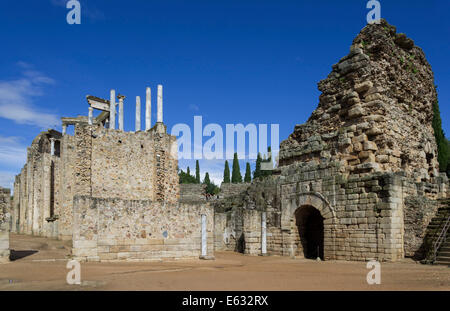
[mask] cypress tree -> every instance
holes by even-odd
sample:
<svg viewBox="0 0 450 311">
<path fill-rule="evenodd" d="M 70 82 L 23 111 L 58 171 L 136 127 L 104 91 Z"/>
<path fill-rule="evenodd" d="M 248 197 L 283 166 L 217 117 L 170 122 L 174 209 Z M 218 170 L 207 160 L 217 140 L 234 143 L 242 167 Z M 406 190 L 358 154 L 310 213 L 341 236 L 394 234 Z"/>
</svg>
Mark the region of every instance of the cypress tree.
<svg viewBox="0 0 450 311">
<path fill-rule="evenodd" d="M 188 165 L 186 174 L 189 176 L 190 176 L 190 169 Z"/>
<path fill-rule="evenodd" d="M 256 165 L 255 170 L 253 173 L 253 179 L 255 179 L 261 177 L 261 162 L 262 160 L 261 155 L 262 154 L 258 153 L 256 161 Z"/>
<path fill-rule="evenodd" d="M 234 183 L 242 183 L 242 176 L 240 170 L 238 158 L 237 153 L 234 153 L 233 165 L 232 169 L 232 173 L 231 182 Z"/>
<path fill-rule="evenodd" d="M 209 174 L 210 173 L 206 172 L 205 177 L 203 183 L 207 185 L 211 184 L 211 182 L 209 176 Z"/>
<path fill-rule="evenodd" d="M 225 161 L 224 176 L 223 183 L 230 183 L 230 171 L 228 162 L 227 160 Z"/>
<path fill-rule="evenodd" d="M 244 179 L 245 184 L 246 183 L 250 183 L 251 181 L 251 172 L 250 165 L 247 161 L 246 166 L 246 171 Z"/>
<path fill-rule="evenodd" d="M 200 161 L 196 160 L 196 181 L 199 185 L 200 183 L 200 173 L 199 162 Z"/>
<path fill-rule="evenodd" d="M 438 157 L 439 167 L 441 172 L 446 172 L 449 165 L 449 161 L 450 153 L 449 146 L 443 130 L 442 129 L 442 123 L 440 115 L 439 105 L 437 101 L 433 105 L 433 119 L 432 124 L 434 131 L 436 142 L 438 149 Z"/>
</svg>

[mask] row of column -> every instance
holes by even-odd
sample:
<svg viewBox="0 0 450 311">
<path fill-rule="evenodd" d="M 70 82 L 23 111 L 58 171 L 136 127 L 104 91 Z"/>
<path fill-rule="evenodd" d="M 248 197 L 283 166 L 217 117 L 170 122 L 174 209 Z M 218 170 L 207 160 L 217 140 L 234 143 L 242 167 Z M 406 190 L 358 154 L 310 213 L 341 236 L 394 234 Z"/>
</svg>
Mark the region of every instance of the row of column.
<svg viewBox="0 0 450 311">
<path fill-rule="evenodd" d="M 151 91 L 150 87 L 146 87 L 146 98 L 145 121 L 145 129 L 146 131 L 150 130 L 151 126 Z M 115 90 L 110 90 L 110 112 L 109 129 L 115 129 L 116 111 L 115 107 L 116 105 L 115 98 L 116 100 Z M 163 89 L 162 85 L 158 85 L 157 90 L 157 122 L 162 124 L 163 120 Z M 141 101 L 140 96 L 136 96 L 136 113 L 135 130 L 140 132 L 141 128 Z M 118 124 L 119 130 L 123 130 L 124 126 L 123 115 L 124 117 L 123 103 L 125 96 L 119 94 L 117 97 L 119 100 L 119 111 Z M 92 108 L 90 106 L 89 111 L 89 124 L 92 124 L 93 120 L 92 112 Z"/>
</svg>

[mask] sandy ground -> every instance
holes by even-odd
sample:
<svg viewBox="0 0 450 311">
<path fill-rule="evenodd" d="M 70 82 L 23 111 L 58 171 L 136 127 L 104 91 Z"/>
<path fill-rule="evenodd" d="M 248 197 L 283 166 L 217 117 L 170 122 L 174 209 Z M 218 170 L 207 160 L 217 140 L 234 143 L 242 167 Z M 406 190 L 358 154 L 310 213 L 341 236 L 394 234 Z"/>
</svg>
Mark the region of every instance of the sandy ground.
<svg viewBox="0 0 450 311">
<path fill-rule="evenodd" d="M 200 260 L 161 262 L 146 262 L 81 263 L 81 285 L 68 285 L 66 281 L 69 243 L 37 237 L 11 235 L 11 248 L 16 259 L 10 263 L 0 264 L 0 290 L 211 290 L 346 290 L 450 290 L 450 269 L 445 266 L 432 266 L 419 264 L 407 259 L 399 263 L 381 263 L 381 285 L 367 285 L 366 276 L 369 271 L 363 262 L 328 261 L 320 262 L 310 260 L 271 256 L 267 257 L 252 257 L 230 252 L 216 252 L 216 260 Z"/>
</svg>

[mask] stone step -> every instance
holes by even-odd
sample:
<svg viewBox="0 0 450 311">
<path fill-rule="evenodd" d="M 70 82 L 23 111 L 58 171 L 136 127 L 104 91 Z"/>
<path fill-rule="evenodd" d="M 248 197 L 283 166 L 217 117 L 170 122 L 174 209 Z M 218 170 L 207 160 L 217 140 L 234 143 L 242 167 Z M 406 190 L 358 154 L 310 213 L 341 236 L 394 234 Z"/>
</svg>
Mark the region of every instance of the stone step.
<svg viewBox="0 0 450 311">
<path fill-rule="evenodd" d="M 450 261 L 448 262 L 437 261 L 433 264 L 437 265 L 441 265 L 450 266 Z"/>
<path fill-rule="evenodd" d="M 439 255 L 436 257 L 436 261 L 447 262 L 449 262 L 450 264 L 450 256 L 443 256 Z"/>
<path fill-rule="evenodd" d="M 448 217 L 449 216 L 445 216 L 445 217 L 438 218 L 436 217 L 431 219 L 430 223 L 428 224 L 441 224 L 443 225 L 446 221 Z"/>
<path fill-rule="evenodd" d="M 450 259 L 450 251 L 446 251 L 440 250 L 438 253 L 438 257 L 442 256 L 443 257 L 449 257 Z"/>
</svg>

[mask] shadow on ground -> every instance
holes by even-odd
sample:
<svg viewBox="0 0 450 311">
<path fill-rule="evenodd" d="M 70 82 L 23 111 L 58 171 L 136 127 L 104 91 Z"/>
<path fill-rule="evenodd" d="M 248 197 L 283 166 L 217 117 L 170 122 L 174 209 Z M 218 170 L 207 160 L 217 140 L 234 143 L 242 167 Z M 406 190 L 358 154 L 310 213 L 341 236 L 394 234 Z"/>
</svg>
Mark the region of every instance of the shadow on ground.
<svg viewBox="0 0 450 311">
<path fill-rule="evenodd" d="M 25 257 L 30 256 L 38 252 L 37 250 L 17 250 L 19 251 L 14 250 L 10 250 L 10 260 L 13 261 L 24 258 Z"/>
</svg>

